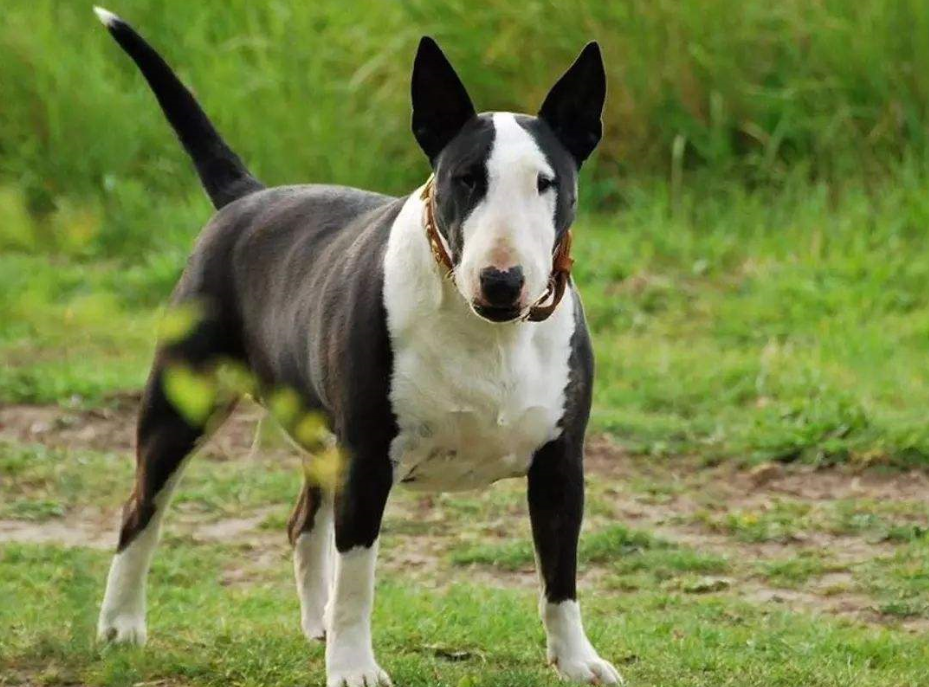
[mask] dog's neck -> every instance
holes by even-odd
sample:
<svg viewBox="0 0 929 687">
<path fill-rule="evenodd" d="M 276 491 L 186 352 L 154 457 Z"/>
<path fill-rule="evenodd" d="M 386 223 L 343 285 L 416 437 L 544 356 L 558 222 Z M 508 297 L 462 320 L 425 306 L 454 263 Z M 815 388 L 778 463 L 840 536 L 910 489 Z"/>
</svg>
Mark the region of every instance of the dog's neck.
<svg viewBox="0 0 929 687">
<path fill-rule="evenodd" d="M 473 313 L 467 301 L 434 257 L 427 234 L 424 219 L 424 201 L 422 195 L 425 183 L 408 197 L 392 226 L 384 263 L 385 277 L 384 299 L 392 331 L 404 331 L 408 329 L 427 327 L 438 317 L 446 323 L 453 322 L 465 337 L 471 332 L 495 338 L 513 336 L 514 332 L 527 326 L 524 321 L 502 325 L 486 322 Z"/>
<path fill-rule="evenodd" d="M 433 283 L 435 311 L 454 316 L 470 316 L 480 322 L 484 322 L 472 313 L 470 306 L 455 284 L 454 275 L 455 264 L 452 265 L 452 272 L 448 272 L 446 266 L 436 259 L 429 237 L 429 233 L 426 222 L 426 206 L 429 201 L 424 196 L 428 181 L 412 194 L 404 208 L 404 213 L 409 208 L 412 216 L 410 244 L 414 268 Z M 439 231 L 437 240 L 442 241 L 446 252 L 449 246 Z"/>
</svg>

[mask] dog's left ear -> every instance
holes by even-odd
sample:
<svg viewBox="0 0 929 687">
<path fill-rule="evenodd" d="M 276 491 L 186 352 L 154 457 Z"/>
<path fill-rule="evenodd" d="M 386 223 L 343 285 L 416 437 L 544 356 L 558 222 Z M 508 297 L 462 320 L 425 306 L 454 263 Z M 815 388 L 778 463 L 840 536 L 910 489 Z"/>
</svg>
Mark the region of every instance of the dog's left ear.
<svg viewBox="0 0 929 687">
<path fill-rule="evenodd" d="M 606 80 L 601 52 L 597 42 L 588 43 L 573 64 L 550 90 L 539 112 L 539 117 L 548 123 L 558 138 L 575 159 L 579 167 L 595 149 L 602 135 L 601 116 L 605 100 Z"/>
<path fill-rule="evenodd" d="M 457 74 L 435 41 L 425 35 L 421 40 L 414 62 L 411 83 L 412 107 L 412 130 L 417 141 L 432 163 L 442 150 L 471 118 L 476 115 L 474 107 L 468 94 Z"/>
</svg>

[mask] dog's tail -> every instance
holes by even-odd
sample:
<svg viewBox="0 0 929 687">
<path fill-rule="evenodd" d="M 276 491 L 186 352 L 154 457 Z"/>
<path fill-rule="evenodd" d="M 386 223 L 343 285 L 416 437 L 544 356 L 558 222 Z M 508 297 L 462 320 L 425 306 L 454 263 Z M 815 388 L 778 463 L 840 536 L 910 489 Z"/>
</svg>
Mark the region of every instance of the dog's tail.
<svg viewBox="0 0 929 687">
<path fill-rule="evenodd" d="M 251 175 L 239 158 L 227 145 L 195 99 L 159 54 L 127 23 L 109 11 L 95 6 L 94 11 L 116 41 L 137 65 L 153 91 L 165 115 L 194 164 L 202 183 L 217 210 L 237 199 L 264 188 L 262 184 Z"/>
</svg>

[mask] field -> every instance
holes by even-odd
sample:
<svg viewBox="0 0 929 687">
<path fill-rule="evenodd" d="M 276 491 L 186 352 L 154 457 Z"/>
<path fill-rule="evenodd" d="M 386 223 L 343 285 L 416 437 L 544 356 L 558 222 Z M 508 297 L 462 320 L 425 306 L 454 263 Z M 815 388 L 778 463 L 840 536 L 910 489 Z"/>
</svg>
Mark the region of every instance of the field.
<svg viewBox="0 0 929 687">
<path fill-rule="evenodd" d="M 487 3 L 365 2 L 363 14 L 338 3 L 223 3 L 222 8 L 170 0 L 113 5 L 163 48 L 249 165 L 269 183 L 331 180 L 403 194 L 429 172 L 408 132 L 407 71 L 418 35 L 433 32 L 445 46 L 481 108 L 530 110 L 586 39 L 600 37 L 611 74 L 606 140 L 582 177 L 582 213 L 575 230 L 576 269 L 598 355 L 597 387 L 587 454 L 589 500 L 582 544 L 581 600 L 592 640 L 634 686 L 929 686 L 929 225 L 929 11 L 917 0 L 845 2 L 589 2 L 581 11 L 555 2 Z M 323 648 L 302 638 L 284 524 L 299 487 L 300 463 L 273 431 L 255 432 L 261 409 L 248 403 L 192 463 L 177 496 L 151 578 L 148 648 L 100 647 L 92 637 L 118 514 L 131 483 L 134 413 L 165 301 L 210 208 L 140 78 L 80 2 L 12 0 L 0 23 L 0 685 L 322 685 Z M 382 545 L 374 630 L 379 659 L 398 685 L 519 686 L 558 684 L 545 661 L 523 483 L 515 480 L 481 493 L 424 497 L 400 490 L 392 497 Z M 547 48 L 532 60 L 512 48 L 517 43 Z"/>
<path fill-rule="evenodd" d="M 929 555 L 925 495 L 929 480 L 923 473 L 863 473 L 796 466 L 745 472 L 726 464 L 710 469 L 692 460 L 660 461 L 630 454 L 605 436 L 590 441 L 588 519 L 581 552 L 583 596 L 592 637 L 634 685 L 913 685 L 925 685 Z M 256 453 L 249 450 L 256 408 L 245 408 L 191 466 L 176 501 L 151 581 L 150 642 L 146 649 L 106 649 L 92 639 L 113 532 L 113 518 L 130 477 L 131 399 L 123 398 L 89 410 L 16 406 L 1 411 L 4 483 L 0 516 L 0 595 L 17 602 L 0 606 L 0 659 L 6 684 L 74 685 L 322 685 L 322 646 L 307 646 L 299 630 L 299 614 L 283 526 L 296 491 L 300 462 L 269 439 Z M 510 481 L 480 495 L 419 497 L 399 490 L 389 508 L 381 550 L 374 638 L 385 666 L 399 685 L 555 685 L 557 681 L 543 663 L 543 634 L 535 613 L 535 579 L 522 484 Z"/>
</svg>

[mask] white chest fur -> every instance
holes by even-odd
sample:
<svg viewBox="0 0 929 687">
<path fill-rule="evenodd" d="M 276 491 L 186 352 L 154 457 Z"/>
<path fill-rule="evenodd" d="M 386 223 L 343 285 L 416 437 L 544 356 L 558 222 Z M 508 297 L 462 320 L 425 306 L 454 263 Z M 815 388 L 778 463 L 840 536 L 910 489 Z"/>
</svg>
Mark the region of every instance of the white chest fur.
<svg viewBox="0 0 929 687">
<path fill-rule="evenodd" d="M 534 451 L 561 433 L 558 425 L 564 410 L 571 341 L 574 328 L 574 302 L 569 293 L 549 319 L 540 323 L 491 324 L 476 317 L 451 283 L 441 280 L 422 229 L 419 193 L 414 193 L 392 226 L 385 261 L 384 297 L 394 358 L 391 399 L 400 430 L 391 447 L 391 459 L 395 467 L 395 481 L 413 488 L 446 491 L 476 488 L 506 477 L 526 474 Z"/>
</svg>

